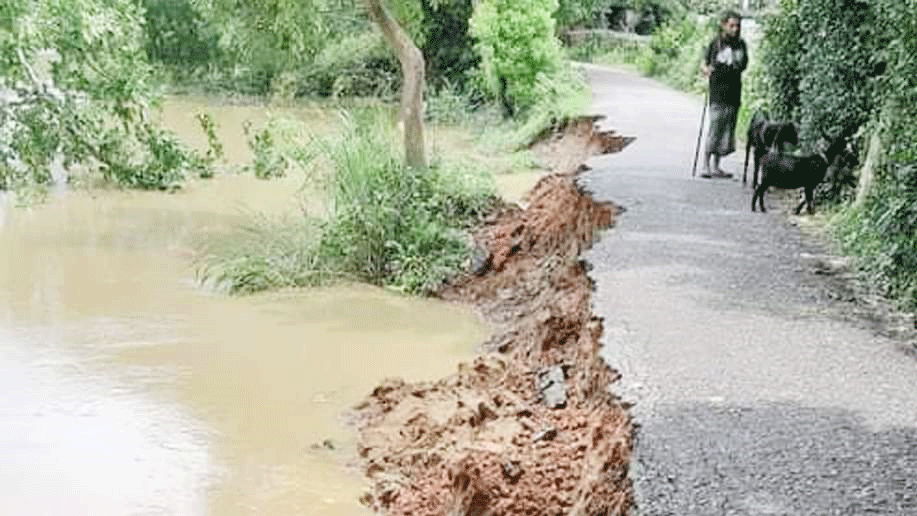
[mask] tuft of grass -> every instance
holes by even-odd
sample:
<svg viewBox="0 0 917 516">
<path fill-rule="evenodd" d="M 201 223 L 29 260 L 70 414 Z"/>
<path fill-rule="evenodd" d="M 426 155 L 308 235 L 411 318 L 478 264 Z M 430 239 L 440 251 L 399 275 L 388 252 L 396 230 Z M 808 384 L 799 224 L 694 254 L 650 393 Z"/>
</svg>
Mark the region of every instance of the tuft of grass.
<svg viewBox="0 0 917 516">
<path fill-rule="evenodd" d="M 209 284 L 216 289 L 234 294 L 243 294 L 294 287 L 316 286 L 347 277 L 326 261 L 322 262 L 316 243 L 321 235 L 321 222 L 304 215 L 300 218 L 274 220 L 255 214 L 245 223 L 236 227 L 234 232 L 214 238 L 208 243 L 207 251 L 198 265 L 198 276 L 201 281 Z"/>
</svg>

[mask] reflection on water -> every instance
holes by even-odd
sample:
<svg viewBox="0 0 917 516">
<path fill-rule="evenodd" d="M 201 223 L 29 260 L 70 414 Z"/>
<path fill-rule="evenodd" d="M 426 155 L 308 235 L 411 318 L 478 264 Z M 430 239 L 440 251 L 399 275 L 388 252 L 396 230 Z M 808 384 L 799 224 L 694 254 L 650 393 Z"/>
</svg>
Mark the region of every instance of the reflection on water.
<svg viewBox="0 0 917 516">
<path fill-rule="evenodd" d="M 68 192 L 28 209 L 0 208 L 0 428 L 0 502 L 4 514 L 91 515 L 158 514 L 181 515 L 349 515 L 366 513 L 358 503 L 362 476 L 346 466 L 353 453 L 352 435 L 339 416 L 384 377 L 436 378 L 449 373 L 485 334 L 468 310 L 434 301 L 403 298 L 379 289 L 357 286 L 295 291 L 232 299 L 198 289 L 191 266 L 194 244 L 211 231 L 222 231 L 252 212 L 279 214 L 299 209 L 299 182 L 295 177 L 266 182 L 243 176 L 225 176 L 192 184 L 186 192 L 170 195 L 136 192 Z"/>
</svg>

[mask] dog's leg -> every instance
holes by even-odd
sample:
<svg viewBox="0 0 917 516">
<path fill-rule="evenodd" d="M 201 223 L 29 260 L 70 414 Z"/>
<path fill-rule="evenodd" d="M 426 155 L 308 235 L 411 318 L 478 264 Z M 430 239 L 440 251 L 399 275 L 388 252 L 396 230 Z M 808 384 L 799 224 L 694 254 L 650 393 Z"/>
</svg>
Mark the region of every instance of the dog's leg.
<svg viewBox="0 0 917 516">
<path fill-rule="evenodd" d="M 754 133 L 751 127 L 748 131 L 747 136 L 746 151 L 744 164 L 743 169 L 743 176 L 742 180 L 743 186 L 747 183 L 747 169 L 749 161 L 749 154 L 751 150 L 752 146 L 752 140 Z"/>
<path fill-rule="evenodd" d="M 794 214 L 799 215 L 803 207 L 804 206 L 808 205 L 808 211 L 810 214 L 814 212 L 814 207 L 813 198 L 814 188 L 807 187 L 806 186 L 804 190 L 805 194 L 804 199 L 801 201 L 795 210 Z"/>
<path fill-rule="evenodd" d="M 760 187 L 756 188 L 755 187 L 753 194 L 751 202 L 751 208 L 752 212 L 756 212 L 756 203 L 763 194 L 762 190 Z"/>
<path fill-rule="evenodd" d="M 764 194 L 767 188 L 767 185 L 760 184 L 755 190 L 752 200 L 752 211 L 755 212 L 755 202 L 757 199 L 759 205 L 761 213 L 767 213 L 764 204 Z"/>
<path fill-rule="evenodd" d="M 759 173 L 761 161 L 762 156 L 756 148 L 754 158 L 754 167 L 752 177 L 752 189 L 756 188 L 758 185 Z"/>
</svg>

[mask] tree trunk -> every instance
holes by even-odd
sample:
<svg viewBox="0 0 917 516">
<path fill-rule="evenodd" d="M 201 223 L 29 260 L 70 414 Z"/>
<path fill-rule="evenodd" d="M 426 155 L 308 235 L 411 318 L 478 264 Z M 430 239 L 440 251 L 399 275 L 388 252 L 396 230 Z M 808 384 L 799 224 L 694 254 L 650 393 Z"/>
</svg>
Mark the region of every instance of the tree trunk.
<svg viewBox="0 0 917 516">
<path fill-rule="evenodd" d="M 879 132 L 881 128 L 873 131 L 866 149 L 866 156 L 857 185 L 857 190 L 854 205 L 858 207 L 862 206 L 868 198 L 874 187 L 875 177 L 875 171 L 878 165 L 878 157 L 882 151 L 882 142 Z"/>
<path fill-rule="evenodd" d="M 866 149 L 864 162 L 858 179 L 856 197 L 853 205 L 859 207 L 865 203 L 875 186 L 875 177 L 877 168 L 883 164 L 880 161 L 885 143 L 883 138 L 889 114 L 894 108 L 893 103 L 885 102 L 879 115 L 879 123 L 872 130 Z"/>
<path fill-rule="evenodd" d="M 366 0 L 371 17 L 378 23 L 386 39 L 397 55 L 401 66 L 403 77 L 403 85 L 400 115 L 404 130 L 405 164 L 410 167 L 425 168 L 427 164 L 424 137 L 423 108 L 423 93 L 425 82 L 425 65 L 422 53 L 382 3 L 384 0 Z"/>
</svg>

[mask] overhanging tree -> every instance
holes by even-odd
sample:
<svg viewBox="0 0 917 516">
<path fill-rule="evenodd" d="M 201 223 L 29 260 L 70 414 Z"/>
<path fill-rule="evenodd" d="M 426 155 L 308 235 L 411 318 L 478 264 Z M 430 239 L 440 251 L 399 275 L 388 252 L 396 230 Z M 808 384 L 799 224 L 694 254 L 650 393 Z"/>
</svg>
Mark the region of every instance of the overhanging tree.
<svg viewBox="0 0 917 516">
<path fill-rule="evenodd" d="M 50 164 L 58 157 L 66 164 L 80 164 L 119 184 L 142 188 L 170 188 L 178 185 L 195 163 L 192 155 L 184 150 L 175 139 L 151 123 L 147 111 L 153 96 L 149 68 L 143 48 L 140 8 L 131 0 L 0 0 L 0 89 L 5 96 L 0 106 L 0 188 L 7 189 L 50 182 Z"/>
</svg>

